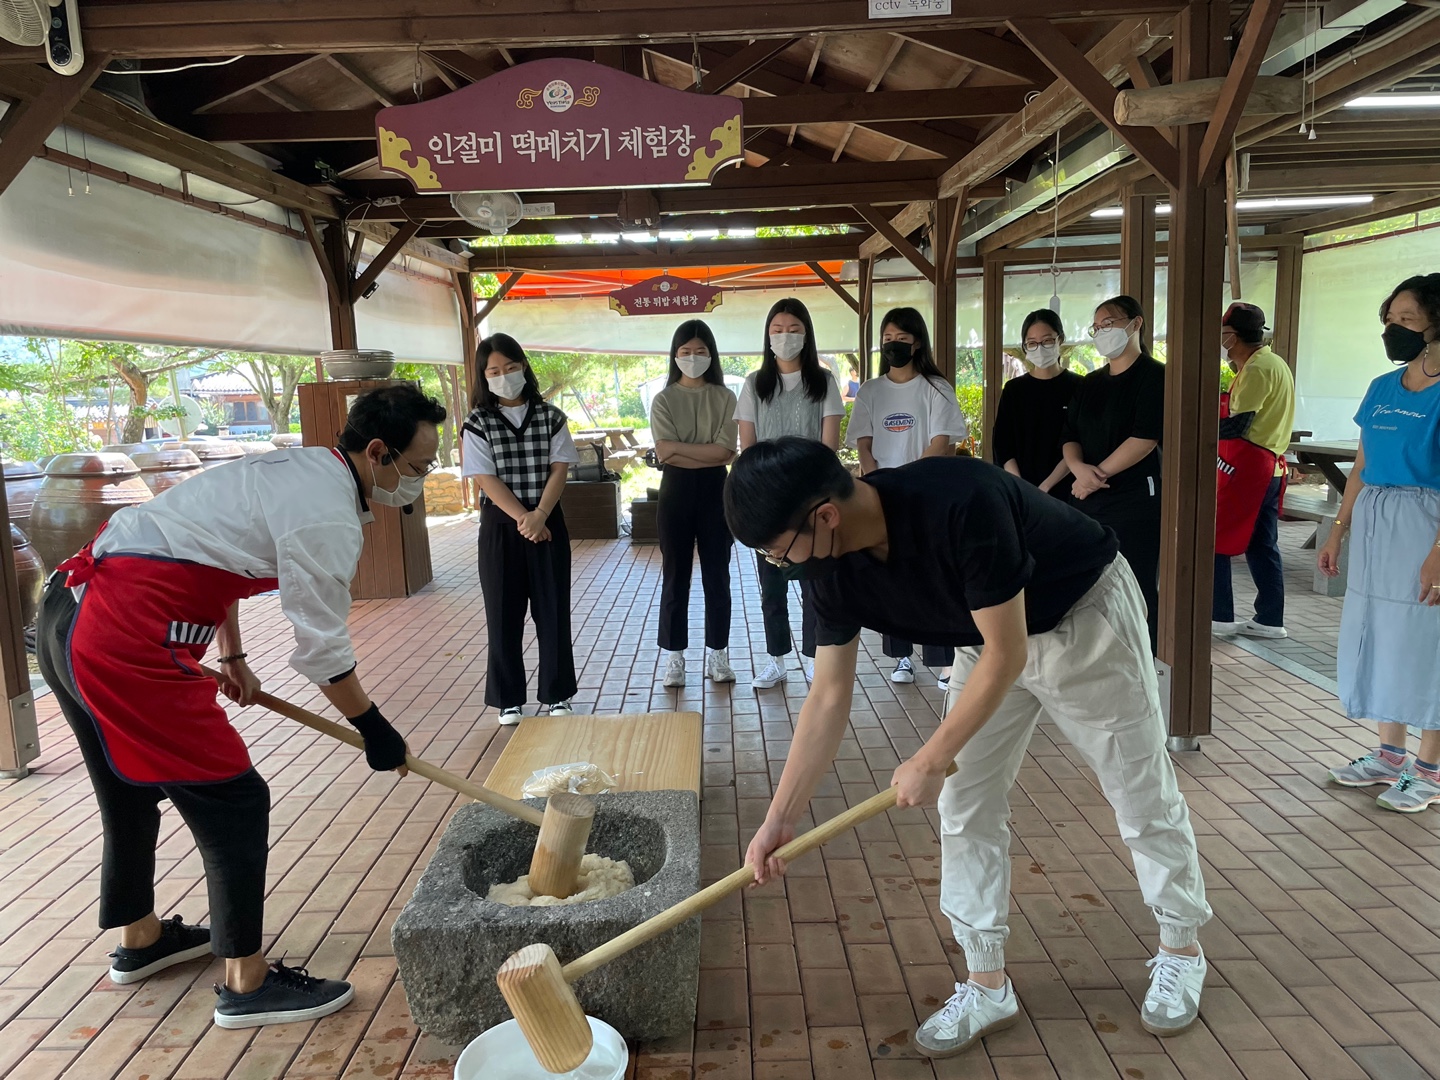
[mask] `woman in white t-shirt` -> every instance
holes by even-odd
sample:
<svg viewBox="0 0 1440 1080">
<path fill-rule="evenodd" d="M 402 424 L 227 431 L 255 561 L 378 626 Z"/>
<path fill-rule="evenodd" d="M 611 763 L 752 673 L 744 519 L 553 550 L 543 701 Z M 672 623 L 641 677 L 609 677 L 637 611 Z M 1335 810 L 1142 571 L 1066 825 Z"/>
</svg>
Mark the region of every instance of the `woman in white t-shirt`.
<svg viewBox="0 0 1440 1080">
<path fill-rule="evenodd" d="M 954 443 L 968 435 L 968 426 L 958 406 L 954 388 L 937 367 L 924 317 L 912 306 L 890 309 L 881 320 L 881 376 L 862 383 L 855 398 L 846 440 L 859 451 L 862 474 L 904 465 L 926 456 L 952 456 Z M 897 683 L 913 683 L 912 642 L 883 637 L 884 654 L 898 661 L 890 679 Z M 953 661 L 953 649 L 924 645 L 921 657 L 927 666 L 944 669 L 938 681 L 942 689 L 948 689 L 948 670 Z"/>
<path fill-rule="evenodd" d="M 768 313 L 762 366 L 746 378 L 735 413 L 742 451 L 757 442 L 793 435 L 822 442 L 833 451 L 838 451 L 840 421 L 845 412 L 838 383 L 819 359 L 810 314 L 803 303 L 792 297 L 779 300 Z M 756 562 L 769 663 L 751 682 L 756 689 L 769 689 L 786 680 L 785 657 L 793 647 L 788 608 L 788 579 L 758 552 Z M 800 666 L 808 682 L 812 672 L 815 649 L 813 612 L 808 602 L 808 584 L 801 580 L 802 637 Z"/>
</svg>

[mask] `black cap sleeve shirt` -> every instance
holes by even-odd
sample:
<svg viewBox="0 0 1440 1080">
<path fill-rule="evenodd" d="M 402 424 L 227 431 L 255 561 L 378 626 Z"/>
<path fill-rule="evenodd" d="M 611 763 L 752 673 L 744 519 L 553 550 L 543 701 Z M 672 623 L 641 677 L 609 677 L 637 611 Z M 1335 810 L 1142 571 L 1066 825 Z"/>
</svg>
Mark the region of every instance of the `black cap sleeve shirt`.
<svg viewBox="0 0 1440 1080">
<path fill-rule="evenodd" d="M 1064 441 L 1080 442 L 1084 462 L 1097 466 L 1130 437 L 1161 441 L 1164 416 L 1164 364 L 1143 354 L 1121 375 L 1111 375 L 1108 364 L 1085 376 L 1067 410 Z M 1102 522 L 1119 523 L 1159 516 L 1161 451 L 1158 446 L 1139 462 L 1107 480 L 1108 486 L 1075 503 L 1083 512 Z"/>
<path fill-rule="evenodd" d="M 965 647 L 984 643 L 970 613 L 1007 602 L 1024 590 L 1028 633 L 1051 631 L 1097 580 L 1118 552 L 1113 534 L 1098 523 L 997 467 L 974 458 L 927 458 L 897 469 L 879 471 L 866 478 L 880 496 L 888 534 L 888 559 L 882 562 L 865 551 L 842 556 L 835 574 L 812 581 L 818 645 L 846 645 L 864 628 L 926 645 Z"/>
</svg>

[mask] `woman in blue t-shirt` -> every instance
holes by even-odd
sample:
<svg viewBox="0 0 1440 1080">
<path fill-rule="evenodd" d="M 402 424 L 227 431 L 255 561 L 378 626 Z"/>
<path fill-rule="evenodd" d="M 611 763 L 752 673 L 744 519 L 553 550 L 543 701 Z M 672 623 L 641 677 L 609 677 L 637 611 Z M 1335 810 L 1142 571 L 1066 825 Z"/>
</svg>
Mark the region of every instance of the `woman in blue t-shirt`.
<svg viewBox="0 0 1440 1080">
<path fill-rule="evenodd" d="M 1317 559 L 1322 573 L 1338 576 L 1343 536 L 1351 535 L 1349 572 L 1338 646 L 1338 680 L 1341 701 L 1349 717 L 1378 723 L 1379 749 L 1329 773 L 1336 782 L 1347 787 L 1389 786 L 1377 801 L 1382 808 L 1415 813 L 1440 800 L 1440 273 L 1408 278 L 1397 286 L 1380 308 L 1386 354 L 1401 370 L 1378 377 L 1370 385 L 1354 419 L 1361 429 L 1360 446 L 1336 523 Z M 1407 726 L 1420 729 L 1419 753 L 1407 770 Z"/>
</svg>

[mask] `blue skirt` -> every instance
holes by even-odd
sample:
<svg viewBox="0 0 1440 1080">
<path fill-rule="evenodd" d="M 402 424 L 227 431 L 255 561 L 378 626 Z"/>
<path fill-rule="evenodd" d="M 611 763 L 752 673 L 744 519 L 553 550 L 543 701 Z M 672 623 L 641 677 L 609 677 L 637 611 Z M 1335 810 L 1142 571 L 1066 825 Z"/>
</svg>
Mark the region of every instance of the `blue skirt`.
<svg viewBox="0 0 1440 1080">
<path fill-rule="evenodd" d="M 1440 523 L 1440 491 L 1422 488 L 1365 486 L 1356 500 L 1349 542 L 1349 572 L 1338 643 L 1337 678 L 1341 703 L 1350 719 L 1402 723 L 1418 729 L 1440 729 L 1440 608 L 1419 603 L 1421 565 L 1434 547 Z"/>
</svg>

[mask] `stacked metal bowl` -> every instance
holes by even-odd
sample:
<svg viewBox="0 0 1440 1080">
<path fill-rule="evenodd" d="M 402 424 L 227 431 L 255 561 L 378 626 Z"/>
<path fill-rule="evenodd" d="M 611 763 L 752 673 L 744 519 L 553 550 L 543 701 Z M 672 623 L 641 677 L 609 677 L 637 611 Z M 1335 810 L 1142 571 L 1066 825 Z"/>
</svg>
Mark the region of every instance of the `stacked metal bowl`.
<svg viewBox="0 0 1440 1080">
<path fill-rule="evenodd" d="M 395 359 L 392 352 L 385 350 L 331 350 L 320 353 L 320 357 L 330 378 L 337 380 L 370 379 L 381 379 L 390 377 L 395 367 Z"/>
</svg>

